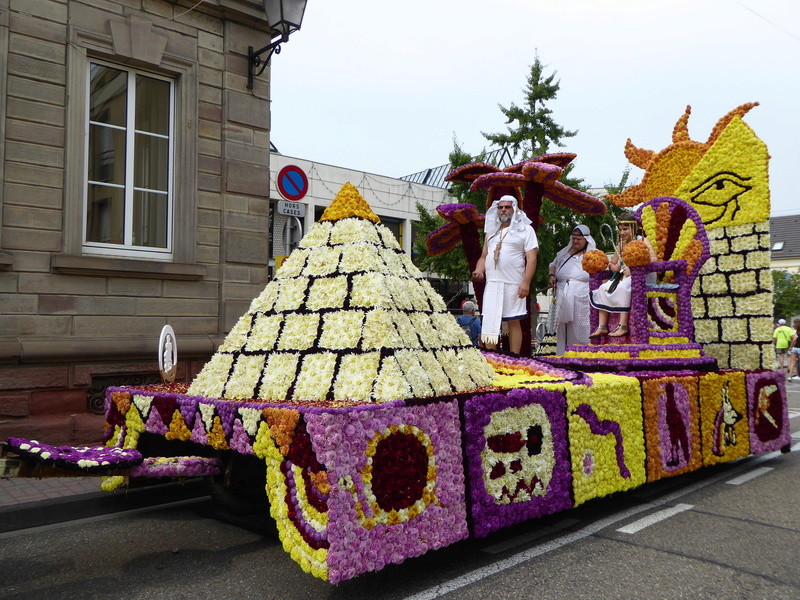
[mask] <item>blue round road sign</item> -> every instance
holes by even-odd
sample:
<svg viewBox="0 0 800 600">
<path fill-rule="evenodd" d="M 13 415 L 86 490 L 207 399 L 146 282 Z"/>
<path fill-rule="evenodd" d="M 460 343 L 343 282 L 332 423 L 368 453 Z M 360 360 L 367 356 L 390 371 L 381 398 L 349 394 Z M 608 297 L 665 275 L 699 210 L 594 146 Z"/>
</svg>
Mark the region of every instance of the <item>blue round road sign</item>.
<svg viewBox="0 0 800 600">
<path fill-rule="evenodd" d="M 302 169 L 294 165 L 288 165 L 280 170 L 277 177 L 277 183 L 278 189 L 282 196 L 288 200 L 295 201 L 299 200 L 305 196 L 308 191 L 308 180 L 306 175 Z"/>
</svg>

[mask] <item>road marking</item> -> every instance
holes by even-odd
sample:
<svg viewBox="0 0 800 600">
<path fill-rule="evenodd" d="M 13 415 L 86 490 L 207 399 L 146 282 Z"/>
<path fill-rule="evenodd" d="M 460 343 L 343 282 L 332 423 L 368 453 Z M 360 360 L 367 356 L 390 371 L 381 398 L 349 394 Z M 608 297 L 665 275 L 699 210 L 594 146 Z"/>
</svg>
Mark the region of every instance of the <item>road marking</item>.
<svg viewBox="0 0 800 600">
<path fill-rule="evenodd" d="M 739 485 L 764 474 L 772 470 L 772 467 L 760 467 L 749 472 L 728 481 L 725 483 L 732 485 Z"/>
<path fill-rule="evenodd" d="M 731 475 L 730 473 L 723 473 L 706 479 L 666 495 L 654 503 L 645 503 L 615 514 L 590 524 L 580 530 L 552 540 L 542 545 L 519 553 L 502 560 L 474 570 L 463 575 L 428 588 L 418 593 L 404 598 L 404 600 L 434 600 L 459 589 L 523 563 L 554 550 L 585 538 L 607 527 L 645 511 L 659 507 L 674 501 L 681 497 L 718 482 Z M 744 461 L 742 468 L 754 466 L 781 456 L 781 451 L 774 451 Z M 800 450 L 800 442 L 791 447 L 792 452 Z"/>
<path fill-rule="evenodd" d="M 800 417 L 800 412 L 791 411 L 790 409 L 789 414 L 789 418 L 792 419 L 799 417 Z"/>
<path fill-rule="evenodd" d="M 692 509 L 694 505 L 682 504 L 678 504 L 673 507 L 662 510 L 647 516 L 617 530 L 619 532 L 629 534 L 633 534 L 643 529 L 677 514 Z"/>
</svg>

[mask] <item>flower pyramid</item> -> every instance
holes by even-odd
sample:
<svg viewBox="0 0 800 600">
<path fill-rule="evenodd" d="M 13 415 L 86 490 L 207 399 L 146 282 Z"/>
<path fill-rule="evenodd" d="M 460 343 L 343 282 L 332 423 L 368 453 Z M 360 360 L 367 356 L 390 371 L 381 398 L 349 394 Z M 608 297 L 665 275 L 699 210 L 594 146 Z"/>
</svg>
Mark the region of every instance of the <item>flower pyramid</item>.
<svg viewBox="0 0 800 600">
<path fill-rule="evenodd" d="M 383 225 L 353 185 L 345 184 L 317 223 L 313 225 L 270 282 L 235 325 L 211 360 L 206 364 L 188 390 L 191 395 L 237 400 L 260 399 L 265 401 L 346 405 L 448 395 L 491 385 L 494 372 L 479 350 L 475 349 L 428 281 L 402 250 L 392 232 Z"/>
</svg>

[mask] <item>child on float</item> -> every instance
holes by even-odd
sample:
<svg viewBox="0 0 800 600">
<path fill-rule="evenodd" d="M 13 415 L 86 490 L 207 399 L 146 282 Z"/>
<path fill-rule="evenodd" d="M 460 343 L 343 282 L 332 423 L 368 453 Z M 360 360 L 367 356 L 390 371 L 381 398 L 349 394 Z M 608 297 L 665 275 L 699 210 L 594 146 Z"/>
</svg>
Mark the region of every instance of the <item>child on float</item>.
<svg viewBox="0 0 800 600">
<path fill-rule="evenodd" d="M 596 337 L 604 335 L 611 337 L 620 337 L 628 335 L 629 331 L 628 323 L 631 300 L 631 289 L 630 268 L 623 263 L 622 256 L 626 245 L 635 240 L 643 240 L 649 250 L 651 262 L 656 260 L 656 255 L 651 245 L 642 234 L 640 224 L 631 213 L 625 213 L 618 220 L 618 242 L 615 247 L 615 251 L 609 261 L 609 268 L 612 272 L 611 278 L 596 289 L 590 292 L 589 299 L 592 306 L 598 310 L 598 326 L 589 336 Z M 609 333 L 608 328 L 609 313 L 619 313 L 619 322 L 616 328 Z"/>
</svg>

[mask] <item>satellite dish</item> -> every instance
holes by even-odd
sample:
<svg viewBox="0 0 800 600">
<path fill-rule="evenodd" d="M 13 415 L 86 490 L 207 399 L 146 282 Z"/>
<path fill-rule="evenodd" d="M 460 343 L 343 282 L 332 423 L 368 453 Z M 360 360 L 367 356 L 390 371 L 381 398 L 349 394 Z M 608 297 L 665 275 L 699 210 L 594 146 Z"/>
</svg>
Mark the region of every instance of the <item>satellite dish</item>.
<svg viewBox="0 0 800 600">
<path fill-rule="evenodd" d="M 174 382 L 177 370 L 177 344 L 174 331 L 170 325 L 165 325 L 162 329 L 160 336 L 158 348 L 158 360 L 162 380 L 165 384 Z"/>
</svg>

